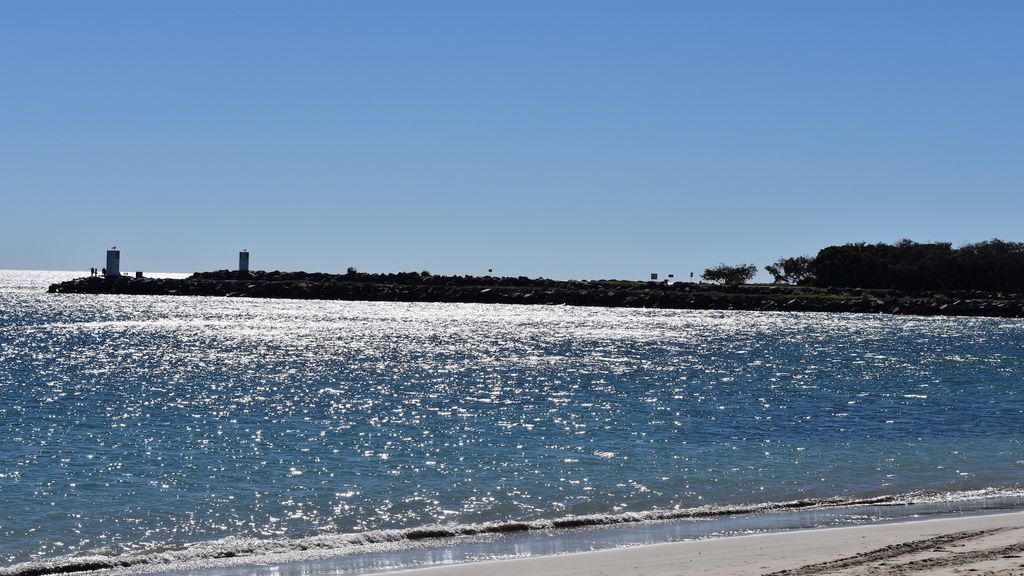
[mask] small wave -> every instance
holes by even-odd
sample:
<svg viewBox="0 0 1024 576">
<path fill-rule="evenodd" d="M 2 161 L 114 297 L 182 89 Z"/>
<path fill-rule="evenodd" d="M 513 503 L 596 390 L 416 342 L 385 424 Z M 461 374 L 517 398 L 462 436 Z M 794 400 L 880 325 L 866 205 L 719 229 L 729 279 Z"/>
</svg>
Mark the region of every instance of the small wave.
<svg viewBox="0 0 1024 576">
<path fill-rule="evenodd" d="M 428 525 L 405 529 L 377 530 L 358 533 L 328 534 L 289 538 L 267 539 L 233 536 L 213 541 L 192 543 L 177 549 L 110 556 L 101 555 L 67 556 L 47 560 L 27 562 L 0 569 L 0 576 L 42 576 L 103 571 L 110 574 L 131 574 L 316 560 L 366 552 L 386 552 L 416 547 L 442 545 L 444 539 L 534 531 L 571 529 L 622 524 L 708 518 L 744 514 L 868 506 L 896 506 L 997 499 L 1024 499 L 1024 487 L 941 492 L 922 492 L 865 498 L 841 498 L 807 499 L 746 505 L 716 505 L 612 514 L 597 514 L 528 521 L 510 521 L 472 524 Z"/>
</svg>

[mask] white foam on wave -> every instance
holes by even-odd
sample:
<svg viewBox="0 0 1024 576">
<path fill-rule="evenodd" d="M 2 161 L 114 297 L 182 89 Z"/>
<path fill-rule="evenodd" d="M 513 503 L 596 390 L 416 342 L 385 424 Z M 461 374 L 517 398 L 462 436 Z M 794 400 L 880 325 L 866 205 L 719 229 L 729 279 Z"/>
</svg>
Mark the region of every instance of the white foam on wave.
<svg viewBox="0 0 1024 576">
<path fill-rule="evenodd" d="M 625 513 L 572 516 L 541 520 L 422 526 L 407 529 L 377 530 L 358 533 L 326 534 L 290 538 L 266 539 L 233 536 L 217 540 L 192 543 L 176 549 L 117 555 L 76 555 L 23 563 L 0 569 L 0 576 L 34 576 L 99 573 L 122 576 L 130 574 L 192 570 L 245 565 L 260 565 L 319 560 L 360 553 L 376 553 L 446 545 L 466 537 L 635 523 L 707 518 L 746 514 L 834 508 L 851 508 L 869 506 L 896 506 L 992 500 L 1024 500 L 1024 487 L 1003 487 L 985 489 L 941 492 L 917 492 L 900 495 L 853 499 L 847 498 L 811 499 L 743 505 L 707 506 Z"/>
</svg>

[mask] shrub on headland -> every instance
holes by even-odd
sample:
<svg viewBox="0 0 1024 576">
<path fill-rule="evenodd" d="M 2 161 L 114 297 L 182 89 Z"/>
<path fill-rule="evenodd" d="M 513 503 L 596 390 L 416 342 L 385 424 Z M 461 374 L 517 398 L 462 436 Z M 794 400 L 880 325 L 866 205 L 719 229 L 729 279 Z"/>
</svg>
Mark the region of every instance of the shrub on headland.
<svg viewBox="0 0 1024 576">
<path fill-rule="evenodd" d="M 812 277 L 811 266 L 813 259 L 807 256 L 798 256 L 800 257 L 780 258 L 774 263 L 763 268 L 772 275 L 775 283 L 796 284 L 804 283 Z"/>
<path fill-rule="evenodd" d="M 723 263 L 715 267 L 706 269 L 702 274 L 701 278 L 709 282 L 731 285 L 745 284 L 751 280 L 757 272 L 757 268 L 755 264 L 741 265 L 727 265 Z"/>
<path fill-rule="evenodd" d="M 950 242 L 918 243 L 908 240 L 902 240 L 893 245 L 881 243 L 875 244 L 857 243 L 823 248 L 809 264 L 806 282 L 816 286 L 876 288 L 908 290 L 979 290 L 1024 292 L 1024 243 L 995 239 L 954 248 Z"/>
</svg>

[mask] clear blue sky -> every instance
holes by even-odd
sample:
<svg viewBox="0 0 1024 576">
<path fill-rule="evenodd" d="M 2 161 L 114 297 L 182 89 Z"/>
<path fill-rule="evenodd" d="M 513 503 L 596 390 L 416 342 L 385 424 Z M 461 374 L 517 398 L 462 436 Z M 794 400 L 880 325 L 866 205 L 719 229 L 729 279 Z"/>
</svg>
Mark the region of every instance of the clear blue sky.
<svg viewBox="0 0 1024 576">
<path fill-rule="evenodd" d="M 653 271 L 680 276 L 720 262 L 767 264 L 779 257 L 814 253 L 825 245 L 858 241 L 1024 239 L 1024 1 L 556 1 L 280 1 L 51 2 L 8 0 L 0 4 L 0 268 L 79 269 L 102 265 L 104 249 L 117 243 L 125 270 L 188 271 L 234 267 L 238 249 L 249 248 L 255 269 L 405 271 L 569 277 L 638 279 Z"/>
</svg>

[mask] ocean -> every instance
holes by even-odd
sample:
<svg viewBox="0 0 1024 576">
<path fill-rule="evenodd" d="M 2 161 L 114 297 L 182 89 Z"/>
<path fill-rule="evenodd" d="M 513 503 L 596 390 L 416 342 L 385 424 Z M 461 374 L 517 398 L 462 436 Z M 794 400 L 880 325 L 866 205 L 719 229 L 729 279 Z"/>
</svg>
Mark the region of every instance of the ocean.
<svg viewBox="0 0 1024 576">
<path fill-rule="evenodd" d="M 758 531 L 859 523 L 1024 508 L 1024 320 L 836 314 L 658 310 L 505 305 L 309 301 L 232 298 L 45 294 L 46 286 L 82 273 L 0 270 L 0 575 L 60 573 L 97 569 L 123 573 L 266 574 L 362 573 L 450 562 L 544 554 Z"/>
</svg>

